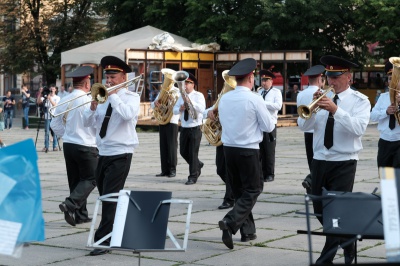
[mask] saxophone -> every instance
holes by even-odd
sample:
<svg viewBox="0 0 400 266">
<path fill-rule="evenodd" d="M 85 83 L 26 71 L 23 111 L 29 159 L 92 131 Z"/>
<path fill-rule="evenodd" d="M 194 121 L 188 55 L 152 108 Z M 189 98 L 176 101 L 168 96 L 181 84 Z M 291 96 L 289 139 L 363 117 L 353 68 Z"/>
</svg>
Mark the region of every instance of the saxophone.
<svg viewBox="0 0 400 266">
<path fill-rule="evenodd" d="M 218 111 L 218 105 L 221 98 L 223 94 L 234 89 L 236 86 L 236 81 L 235 77 L 230 76 L 227 74 L 230 70 L 226 70 L 222 72 L 222 76 L 224 80 L 224 85 L 213 108 L 213 112 L 215 113 L 215 120 L 207 118 L 205 123 L 200 127 L 203 133 L 210 144 L 214 146 L 219 146 L 222 144 L 221 139 L 222 131 L 222 127 L 219 120 Z"/>
<path fill-rule="evenodd" d="M 176 91 L 171 90 L 175 82 L 171 77 L 177 72 L 171 69 L 165 68 L 160 71 L 164 74 L 164 79 L 161 90 L 159 94 L 158 101 L 159 105 L 154 107 L 154 116 L 159 122 L 159 124 L 164 125 L 169 123 L 173 115 L 173 108 L 179 96 Z"/>
<path fill-rule="evenodd" d="M 397 110 L 394 114 L 395 117 L 398 124 L 400 125 L 400 104 L 397 100 L 397 99 L 396 95 L 400 93 L 398 87 L 400 80 L 400 57 L 390 57 L 389 60 L 393 65 L 392 76 L 389 86 L 390 101 L 395 104 L 396 107 L 397 105 Z"/>
</svg>

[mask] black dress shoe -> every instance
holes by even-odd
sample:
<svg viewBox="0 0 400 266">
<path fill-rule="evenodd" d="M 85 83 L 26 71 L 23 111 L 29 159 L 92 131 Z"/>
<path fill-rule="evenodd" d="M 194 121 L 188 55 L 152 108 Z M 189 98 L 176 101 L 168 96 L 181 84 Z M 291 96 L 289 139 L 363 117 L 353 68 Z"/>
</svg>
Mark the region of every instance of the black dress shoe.
<svg viewBox="0 0 400 266">
<path fill-rule="evenodd" d="M 219 220 L 219 228 L 223 231 L 222 238 L 223 243 L 230 249 L 233 249 L 234 245 L 233 247 L 232 233 L 231 229 L 228 226 L 226 221 L 225 220 L 221 220 L 220 222 Z"/>
<path fill-rule="evenodd" d="M 84 219 L 76 219 L 76 224 L 80 224 L 92 222 L 92 218 L 88 218 Z"/>
<path fill-rule="evenodd" d="M 163 172 L 159 173 L 161 174 L 156 174 L 156 177 L 168 176 L 168 174 Z"/>
<path fill-rule="evenodd" d="M 274 181 L 274 176 L 268 176 L 264 178 L 264 182 L 270 182 Z"/>
<path fill-rule="evenodd" d="M 111 250 L 103 249 L 96 249 L 92 250 L 89 254 L 91 256 L 95 256 L 102 255 L 106 254 L 111 253 Z"/>
<path fill-rule="evenodd" d="M 74 213 L 69 210 L 65 203 L 61 203 L 60 205 L 59 203 L 59 207 L 62 212 L 64 212 L 64 218 L 66 222 L 72 226 L 75 226 L 76 224 L 75 218 L 74 217 Z"/>
<path fill-rule="evenodd" d="M 169 174 L 168 173 L 168 177 L 171 178 L 176 176 L 176 173 L 172 172 Z"/>
<path fill-rule="evenodd" d="M 231 203 L 229 203 L 225 201 L 217 208 L 220 209 L 225 209 L 232 208 L 233 206 L 233 204 Z"/>
<path fill-rule="evenodd" d="M 309 189 L 311 189 L 311 174 L 308 174 L 304 180 L 303 179 L 302 185 L 304 188 L 308 190 Z"/>
<path fill-rule="evenodd" d="M 196 183 L 196 180 L 190 179 L 184 184 L 187 185 L 192 185 Z"/>
<path fill-rule="evenodd" d="M 256 234 L 245 234 L 247 235 L 242 235 L 241 238 L 241 242 L 247 242 L 253 240 L 254 240 L 258 237 L 257 236 Z"/>
</svg>

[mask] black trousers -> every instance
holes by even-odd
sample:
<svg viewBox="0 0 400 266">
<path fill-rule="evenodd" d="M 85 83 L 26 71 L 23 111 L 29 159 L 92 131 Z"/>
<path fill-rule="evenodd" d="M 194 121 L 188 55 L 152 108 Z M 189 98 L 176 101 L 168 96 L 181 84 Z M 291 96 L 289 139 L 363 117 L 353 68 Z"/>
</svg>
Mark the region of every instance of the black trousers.
<svg viewBox="0 0 400 266">
<path fill-rule="evenodd" d="M 124 186 L 127 176 L 129 172 L 132 158 L 132 153 L 130 153 L 112 156 L 100 156 L 97 169 L 96 170 L 96 177 L 97 185 L 100 196 L 112 193 L 118 193 Z M 112 232 L 116 208 L 117 203 L 102 201 L 102 216 L 101 221 L 95 235 L 94 240 L 97 241 Z M 105 244 L 109 243 L 109 239 L 103 243 Z"/>
<path fill-rule="evenodd" d="M 159 126 L 159 134 L 160 150 L 161 168 L 161 172 L 168 174 L 172 173 L 176 173 L 177 158 L 178 136 L 178 124 L 169 123 L 168 124 Z"/>
<path fill-rule="evenodd" d="M 357 162 L 356 160 L 342 161 L 323 161 L 314 159 L 312 162 L 311 176 L 312 174 L 312 195 L 321 195 L 323 187 L 330 191 L 338 191 L 351 192 L 353 188 L 356 170 Z M 320 256 L 317 261 L 317 263 L 329 263 L 333 261 L 337 251 L 338 245 L 344 241 L 342 238 L 327 236 L 325 244 Z M 321 201 L 313 201 L 314 213 L 318 214 L 322 214 L 323 206 Z M 318 216 L 317 215 L 318 220 L 323 224 L 323 218 Z"/>
<path fill-rule="evenodd" d="M 226 202 L 232 204 L 234 203 L 234 199 L 232 189 L 229 180 L 226 167 L 225 157 L 223 147 L 223 145 L 221 145 L 216 147 L 216 170 L 221 179 L 225 184 L 225 189 L 224 202 Z"/>
<path fill-rule="evenodd" d="M 273 176 L 274 178 L 275 162 L 275 158 L 276 140 L 277 134 L 276 125 L 273 131 L 269 133 L 265 132 L 263 132 L 263 141 L 259 144 L 260 150 L 260 154 L 262 166 L 262 172 L 264 179 L 268 177 L 269 176 Z"/>
<path fill-rule="evenodd" d="M 263 180 L 260 171 L 259 149 L 248 149 L 223 146 L 224 151 L 228 176 L 232 189 L 235 200 L 235 205 L 224 217 L 233 234 L 235 234 L 239 230 L 242 235 L 247 234 L 254 234 L 256 231 L 252 210 L 257 200 L 263 189 Z"/>
<path fill-rule="evenodd" d="M 90 147 L 69 143 L 63 143 L 63 150 L 66 166 L 70 195 L 65 200 L 65 204 L 70 210 L 75 212 L 75 220 L 83 220 L 88 218 L 88 212 L 86 206 L 87 202 L 87 198 L 96 186 L 95 174 L 98 158 L 98 151 L 96 147 Z"/>
<path fill-rule="evenodd" d="M 189 165 L 189 174 L 188 179 L 197 181 L 200 172 L 200 168 L 204 165 L 198 158 L 199 150 L 202 134 L 199 126 L 190 128 L 181 128 L 180 139 L 180 154 L 185 160 Z"/>
<path fill-rule="evenodd" d="M 378 150 L 377 161 L 378 167 L 389 167 L 400 168 L 400 141 L 394 141 L 392 142 L 381 139 L 379 139 L 378 144 Z"/>
<path fill-rule="evenodd" d="M 313 157 L 313 133 L 305 132 L 304 133 L 304 137 L 306 152 L 307 159 L 310 172 L 311 172 L 311 168 Z"/>
</svg>

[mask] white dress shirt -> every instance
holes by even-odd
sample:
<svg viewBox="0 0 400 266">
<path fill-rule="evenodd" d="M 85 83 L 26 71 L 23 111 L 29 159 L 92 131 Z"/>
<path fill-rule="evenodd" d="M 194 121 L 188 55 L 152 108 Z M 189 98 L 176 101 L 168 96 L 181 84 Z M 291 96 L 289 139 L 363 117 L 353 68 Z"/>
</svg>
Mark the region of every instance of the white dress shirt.
<svg viewBox="0 0 400 266">
<path fill-rule="evenodd" d="M 314 85 L 310 85 L 302 91 L 300 91 L 297 97 L 297 107 L 301 106 L 299 105 L 304 105 L 308 106 L 313 100 L 313 95 L 318 89 L 319 91 L 319 87 Z M 312 133 L 315 131 L 312 129 L 311 130 L 303 131 L 305 132 Z M 302 118 L 298 117 L 297 122 L 299 124 Z"/>
<path fill-rule="evenodd" d="M 72 93 L 68 95 L 61 99 L 56 109 L 55 114 L 61 113 L 68 109 L 71 109 L 75 107 L 83 104 L 86 102 L 87 104 L 72 110 L 67 113 L 53 118 L 50 125 L 53 130 L 57 136 L 61 136 L 64 143 L 69 143 L 92 147 L 96 147 L 95 129 L 90 127 L 85 127 L 83 121 L 83 115 L 86 110 L 90 109 L 90 105 L 91 97 L 86 94 L 83 90 L 79 89 L 75 89 Z M 76 98 L 76 99 L 68 104 L 61 104 L 67 101 Z M 65 115 L 66 119 L 65 125 L 63 119 Z"/>
<path fill-rule="evenodd" d="M 88 127 L 94 127 L 96 130 L 96 143 L 99 151 L 99 155 L 104 156 L 110 156 L 134 152 L 134 148 L 138 146 L 139 142 L 135 128 L 137 123 L 140 107 L 140 98 L 138 94 L 131 92 L 126 89 L 121 89 L 115 94 L 110 95 L 105 103 L 98 105 L 95 111 L 89 109 L 84 112 L 84 124 Z M 107 128 L 106 135 L 101 139 L 99 135 L 109 102 L 113 109 Z"/>
<path fill-rule="evenodd" d="M 395 124 L 396 126 L 392 131 L 389 127 L 389 123 L 390 117 L 386 112 L 387 108 L 391 105 L 390 95 L 389 92 L 381 93 L 381 94 L 377 102 L 372 110 L 370 119 L 374 122 L 378 122 L 377 128 L 380 132 L 380 138 L 387 141 L 400 141 L 400 127 L 397 120 Z"/>
<path fill-rule="evenodd" d="M 337 102 L 338 109 L 334 115 L 334 120 L 333 145 L 329 150 L 324 147 L 324 138 L 326 123 L 328 118 L 329 112 L 325 110 L 321 110 L 315 114 L 308 120 L 302 119 L 299 120 L 299 127 L 304 131 L 314 129 L 313 142 L 314 159 L 329 161 L 337 161 L 358 160 L 358 152 L 363 149 L 361 139 L 363 134 L 364 134 L 370 118 L 370 103 L 367 96 L 359 92 L 353 90 L 349 88 L 342 92 L 337 94 L 339 98 Z"/>
<path fill-rule="evenodd" d="M 273 119 L 274 124 L 277 124 L 278 115 L 278 111 L 281 110 L 282 106 L 282 93 L 279 89 L 272 87 L 268 90 L 266 90 L 263 88 L 258 91 L 258 94 L 263 95 L 264 91 L 268 92 L 267 93 L 264 100 L 265 104 Z"/>
<path fill-rule="evenodd" d="M 62 99 L 66 96 L 70 94 L 68 92 L 64 90 L 65 91 L 59 91 L 57 95 L 61 98 L 59 99 Z"/>
<path fill-rule="evenodd" d="M 259 149 L 259 144 L 263 139 L 263 132 L 271 132 L 275 127 L 274 121 L 265 104 L 264 100 L 256 93 L 251 92 L 247 87 L 238 86 L 233 90 L 228 92 L 223 95 L 219 103 L 219 118 L 223 129 L 221 139 L 224 146 L 253 149 Z"/>
<path fill-rule="evenodd" d="M 206 105 L 204 95 L 200 92 L 193 90 L 191 93 L 187 94 L 191 101 L 193 105 L 194 110 L 197 112 L 197 119 L 193 120 L 189 113 L 188 119 L 186 122 L 184 119 L 184 111 L 180 112 L 180 110 L 179 112 L 180 106 L 184 104 L 183 98 L 180 96 L 173 109 L 174 116 L 175 115 L 180 115 L 181 127 L 188 128 L 199 126 L 202 124 L 203 114 Z"/>
<path fill-rule="evenodd" d="M 180 114 L 173 114 L 169 123 L 178 124 L 179 120 Z M 178 88 L 174 87 L 173 86 L 170 90 L 170 92 L 174 92 L 177 93 L 178 96 L 180 96 L 180 93 Z M 162 92 L 158 93 L 158 94 L 156 98 L 152 103 L 151 101 L 151 108 L 154 109 L 155 107 L 154 101 L 158 100 L 159 96 L 161 93 Z M 173 108 L 173 107 L 174 106 L 170 107 Z M 173 113 L 173 110 L 172 111 Z"/>
</svg>

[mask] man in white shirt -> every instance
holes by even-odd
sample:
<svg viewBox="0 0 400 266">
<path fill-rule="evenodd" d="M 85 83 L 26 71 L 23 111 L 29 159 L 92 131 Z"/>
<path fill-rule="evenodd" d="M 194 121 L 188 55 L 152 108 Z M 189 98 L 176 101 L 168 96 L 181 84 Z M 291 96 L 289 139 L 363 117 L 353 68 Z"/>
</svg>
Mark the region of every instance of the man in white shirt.
<svg viewBox="0 0 400 266">
<path fill-rule="evenodd" d="M 96 181 L 100 196 L 112 193 L 118 193 L 124 186 L 130 167 L 134 150 L 139 144 L 138 137 L 135 129 L 138 118 L 140 107 L 140 98 L 138 94 L 130 91 L 126 88 L 122 88 L 108 93 L 108 98 L 105 103 L 99 105 L 96 101 L 92 101 L 90 108 L 84 112 L 84 120 L 85 126 L 96 128 L 96 142 L 99 152 L 98 165 L 96 171 Z M 126 81 L 127 73 L 132 72 L 130 67 L 122 60 L 113 56 L 106 56 L 101 59 L 101 65 L 105 72 L 107 86 L 112 87 Z M 116 202 L 102 202 L 102 219 L 94 237 L 95 242 L 99 240 L 108 234 L 112 231 L 116 207 Z M 93 256 L 106 254 L 111 250 L 95 249 L 89 253 Z M 106 239 L 103 243 L 105 245 L 109 244 L 110 239 Z"/>
<path fill-rule="evenodd" d="M 60 88 L 60 90 L 57 95 L 60 97 L 61 100 L 63 98 L 69 94 L 65 89 L 66 88 L 62 85 Z"/>
<path fill-rule="evenodd" d="M 67 73 L 66 77 L 72 78 L 75 89 L 71 94 L 61 99 L 55 112 L 55 116 L 51 122 L 51 127 L 56 135 L 63 138 L 63 149 L 66 166 L 70 195 L 59 206 L 60 210 L 64 212 L 64 219 L 72 226 L 79 224 L 91 222 L 92 220 L 88 215 L 87 206 L 87 198 L 96 186 L 95 173 L 97 163 L 98 151 L 96 145 L 95 129 L 83 126 L 83 113 L 90 108 L 91 97 L 87 94 L 90 92 L 91 85 L 90 80 L 93 69 L 89 66 L 83 66 L 68 74 Z M 68 110 L 71 110 L 63 114 L 56 116 Z M 69 103 L 62 104 L 69 101 Z"/>
<path fill-rule="evenodd" d="M 325 67 L 328 84 L 334 88 L 336 94 L 333 100 L 325 95 L 317 104 L 322 109 L 307 120 L 299 119 L 299 128 L 304 131 L 314 129 L 313 144 L 314 155 L 311 169 L 312 181 L 312 195 L 321 195 L 323 187 L 330 191 L 338 191 L 351 192 L 353 188 L 358 157 L 358 153 L 363 149 L 361 139 L 364 134 L 370 118 L 370 103 L 367 96 L 351 89 L 349 85 L 352 78 L 351 68 L 359 65 L 336 56 L 329 55 L 321 57 L 320 61 Z M 343 243 L 341 238 L 326 236 L 326 242 L 321 254 L 316 263 L 322 263 L 331 264 L 336 254 L 338 245 Z M 354 251 L 354 242 L 343 247 L 345 260 L 345 264 L 351 264 L 355 256 Z M 314 212 L 319 215 L 322 214 L 322 201 L 313 200 Z M 322 92 L 318 91 L 314 93 L 314 99 L 318 98 Z M 322 225 L 322 216 L 317 216 Z"/>
<path fill-rule="evenodd" d="M 178 132 L 179 130 L 178 125 L 180 114 L 173 114 L 170 120 L 167 124 L 163 125 L 159 124 L 159 131 L 160 153 L 161 169 L 161 173 L 156 175 L 157 177 L 164 176 L 171 178 L 176 176 L 177 157 L 178 139 Z M 151 104 L 151 108 L 155 108 L 156 106 L 160 106 L 159 100 L 160 92 L 156 98 Z M 174 86 L 170 88 L 170 92 L 179 95 L 179 90 Z"/>
<path fill-rule="evenodd" d="M 263 180 L 261 176 L 261 168 L 259 156 L 259 144 L 263 138 L 263 132 L 271 132 L 275 127 L 275 123 L 262 98 L 251 91 L 254 83 L 254 71 L 257 64 L 255 59 L 247 58 L 234 65 L 228 73 L 229 76 L 236 76 L 237 85 L 235 89 L 223 95 L 220 101 L 218 109 L 220 121 L 223 129 L 221 138 L 223 145 L 229 182 L 230 182 L 235 200 L 235 204 L 232 209 L 226 214 L 223 220 L 219 221 L 219 226 L 222 231 L 222 241 L 229 249 L 233 249 L 233 245 L 232 234 L 236 234 L 240 229 L 241 237 L 241 241 L 245 242 L 256 239 L 256 230 L 253 216 L 251 211 L 263 189 Z"/>
<path fill-rule="evenodd" d="M 189 73 L 189 77 L 185 81 L 185 90 L 181 94 L 173 109 L 173 115 L 180 115 L 181 125 L 181 131 L 179 139 L 180 143 L 180 153 L 181 155 L 189 165 L 189 172 L 188 181 L 184 184 L 188 185 L 192 185 L 196 183 L 201 173 L 201 169 L 204 164 L 199 160 L 198 156 L 202 134 L 199 126 L 202 124 L 203 114 L 206 105 L 204 95 L 200 92 L 194 90 L 195 86 L 197 86 L 197 80 L 193 74 Z M 191 101 L 191 107 L 197 116 L 196 118 L 192 117 L 186 107 L 189 106 Z"/>
<path fill-rule="evenodd" d="M 315 65 L 307 70 L 303 75 L 308 77 L 308 86 L 302 91 L 298 94 L 297 101 L 297 107 L 302 106 L 307 106 L 313 101 L 313 97 L 314 93 L 323 87 L 323 79 L 322 75 L 326 68 L 322 65 Z M 304 132 L 304 137 L 306 152 L 307 160 L 310 172 L 311 173 L 311 165 L 313 157 L 313 134 L 314 130 L 312 129 Z M 306 189 L 308 194 L 312 193 L 311 192 L 311 174 L 310 174 L 302 181 L 302 186 Z M 299 124 L 301 117 L 297 118 Z"/>
<path fill-rule="evenodd" d="M 275 173 L 275 155 L 277 132 L 276 126 L 278 117 L 278 112 L 282 107 L 282 94 L 280 90 L 273 87 L 273 80 L 275 76 L 271 71 L 262 69 L 259 73 L 261 81 L 261 88 L 258 92 L 262 97 L 268 110 L 272 116 L 275 126 L 274 130 L 271 132 L 263 132 L 263 140 L 260 144 L 260 154 L 262 165 L 262 171 L 264 182 L 270 182 L 274 181 Z"/>
<path fill-rule="evenodd" d="M 398 112 L 398 106 L 390 100 L 392 100 L 390 95 L 395 92 L 391 89 L 398 89 L 398 87 L 389 89 L 389 91 L 381 94 L 371 113 L 371 121 L 378 122 L 377 128 L 380 132 L 380 138 L 378 144 L 378 148 L 377 163 L 378 167 L 387 167 L 400 168 L 400 127 L 393 113 Z M 393 65 L 389 60 L 385 65 L 385 71 L 389 79 L 389 85 L 392 78 Z M 400 96 L 398 90 L 395 94 L 398 104 L 400 101 Z"/>
</svg>

